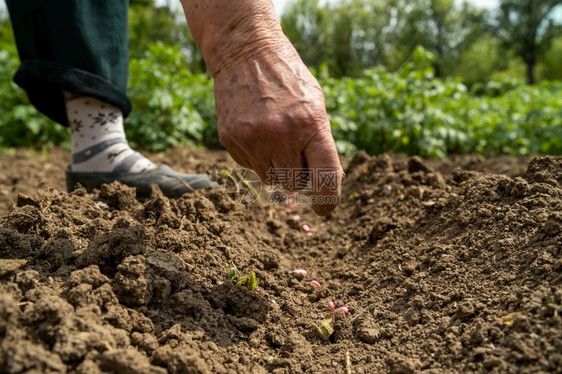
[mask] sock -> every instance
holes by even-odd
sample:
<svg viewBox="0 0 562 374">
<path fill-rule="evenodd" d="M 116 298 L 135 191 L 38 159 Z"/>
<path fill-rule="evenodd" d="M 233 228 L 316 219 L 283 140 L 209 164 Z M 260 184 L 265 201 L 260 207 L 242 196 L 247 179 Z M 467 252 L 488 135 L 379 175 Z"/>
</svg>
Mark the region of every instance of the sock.
<svg viewBox="0 0 562 374">
<path fill-rule="evenodd" d="M 78 97 L 65 91 L 66 109 L 71 131 L 71 147 L 72 159 L 71 170 L 79 172 L 102 172 L 137 173 L 153 169 L 157 166 L 139 153 L 131 149 L 127 141 L 123 125 L 123 116 L 121 110 L 111 105 L 91 97 Z"/>
</svg>

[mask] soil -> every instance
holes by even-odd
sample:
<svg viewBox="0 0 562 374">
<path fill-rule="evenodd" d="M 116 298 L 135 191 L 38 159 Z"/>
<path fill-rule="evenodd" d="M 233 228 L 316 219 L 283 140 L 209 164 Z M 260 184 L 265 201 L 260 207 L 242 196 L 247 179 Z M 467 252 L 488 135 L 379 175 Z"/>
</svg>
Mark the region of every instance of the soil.
<svg viewBox="0 0 562 374">
<path fill-rule="evenodd" d="M 223 186 L 214 191 L 200 191 L 171 201 L 155 190 L 149 201 L 137 202 L 133 189 L 114 183 L 90 195 L 81 189 L 69 194 L 64 191 L 64 168 L 69 157 L 67 151 L 53 149 L 40 153 L 18 150 L 0 156 L 0 372 L 145 373 L 413 373 L 488 372 L 501 373 L 562 372 L 562 158 L 544 156 L 525 159 L 460 156 L 440 161 L 392 155 L 369 156 L 361 152 L 346 164 L 342 204 L 328 217 L 317 217 L 304 203 L 287 213 L 285 204 L 270 205 L 263 198 L 247 206 L 229 198 Z M 177 149 L 152 157 L 185 172 L 209 172 L 220 178 L 220 171 L 237 167 L 226 153 Z M 237 278 L 256 272 L 258 285 L 254 292 L 227 279 L 231 266 L 238 268 Z M 316 329 L 327 318 L 335 330 L 325 341 Z M 327 302 L 348 307 L 349 313 L 332 315 Z M 293 273 L 296 268 L 307 269 L 308 275 Z M 302 223 L 311 226 L 311 237 L 302 228 Z M 323 286 L 319 289 L 309 283 L 314 279 Z"/>
</svg>

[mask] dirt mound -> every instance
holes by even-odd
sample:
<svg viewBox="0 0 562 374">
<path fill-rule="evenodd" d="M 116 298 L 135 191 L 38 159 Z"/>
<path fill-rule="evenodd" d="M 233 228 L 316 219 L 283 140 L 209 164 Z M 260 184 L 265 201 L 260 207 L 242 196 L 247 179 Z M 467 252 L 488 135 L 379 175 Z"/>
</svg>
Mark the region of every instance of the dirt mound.
<svg viewBox="0 0 562 374">
<path fill-rule="evenodd" d="M 134 199 L 134 190 L 116 183 L 104 187 L 95 195 L 79 189 L 69 194 L 44 186 L 39 194 L 22 195 L 0 220 L 0 372 L 156 373 L 305 372 L 405 373 L 424 372 L 562 372 L 562 159 L 553 157 L 535 157 L 528 162 L 514 159 L 488 160 L 472 155 L 440 161 L 389 155 L 372 157 L 360 152 L 347 166 L 342 205 L 327 218 L 317 218 L 306 205 L 287 211 L 285 205 L 272 206 L 261 200 L 247 207 L 232 201 L 222 189 L 200 192 L 171 201 L 155 190 L 151 199 L 141 204 Z M 348 307 L 349 315 L 337 314 L 333 321 L 334 333 L 324 341 L 313 326 L 331 315 L 327 302 Z M 221 153 L 208 157 L 206 169 L 215 173 L 234 164 Z M 259 285 L 254 293 L 230 280 L 248 276 L 255 271 Z M 13 188 L 13 177 L 1 184 L 0 192 Z M 306 268 L 308 275 L 293 273 L 295 268 Z M 228 278 L 232 265 L 239 269 L 234 277 Z M 310 225 L 312 236 L 302 229 L 302 224 Z M 18 152 L 17 162 L 25 165 L 25 158 Z M 323 287 L 315 288 L 310 281 L 317 280 Z M 169 164 L 180 158 L 172 154 Z"/>
</svg>

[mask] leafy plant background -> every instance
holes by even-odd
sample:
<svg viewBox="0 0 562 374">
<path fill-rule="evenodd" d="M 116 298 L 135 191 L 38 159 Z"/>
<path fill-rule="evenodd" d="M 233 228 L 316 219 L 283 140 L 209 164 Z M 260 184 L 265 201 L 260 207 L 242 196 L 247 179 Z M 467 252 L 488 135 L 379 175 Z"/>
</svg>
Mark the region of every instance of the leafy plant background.
<svg viewBox="0 0 562 374">
<path fill-rule="evenodd" d="M 357 78 L 332 78 L 322 69 L 315 72 L 324 90 L 334 135 L 340 152 L 349 156 L 362 149 L 374 154 L 388 151 L 432 157 L 444 157 L 452 153 L 507 154 L 517 156 L 537 153 L 562 154 L 562 83 L 544 81 L 537 85 L 529 86 L 513 79 L 473 85 L 470 90 L 457 79 L 441 79 L 434 76 L 432 53 L 418 47 L 409 60 L 394 73 L 382 68 L 367 69 Z M 132 58 L 130 66 L 130 96 L 135 109 L 125 123 L 130 141 L 140 147 L 154 151 L 161 151 L 176 145 L 219 147 L 216 126 L 212 79 L 204 73 L 192 74 L 186 67 L 185 55 L 178 48 L 158 43 L 150 45 L 141 58 Z M 0 147 L 60 145 L 68 147 L 68 130 L 54 123 L 36 111 L 29 103 L 24 92 L 10 80 L 19 63 L 13 46 L 6 46 L 0 52 Z"/>
</svg>

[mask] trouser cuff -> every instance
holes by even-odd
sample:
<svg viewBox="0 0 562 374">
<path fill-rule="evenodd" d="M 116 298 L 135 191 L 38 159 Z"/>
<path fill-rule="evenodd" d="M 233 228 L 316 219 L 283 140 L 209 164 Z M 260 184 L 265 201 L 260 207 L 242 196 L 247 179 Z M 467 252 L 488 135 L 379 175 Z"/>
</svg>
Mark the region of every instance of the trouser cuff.
<svg viewBox="0 0 562 374">
<path fill-rule="evenodd" d="M 115 85 L 101 77 L 86 71 L 55 62 L 39 60 L 25 60 L 15 74 L 14 81 L 27 92 L 30 101 L 39 111 L 60 124 L 68 126 L 63 89 L 77 95 L 94 97 L 102 101 L 117 107 L 122 111 L 124 118 L 131 113 L 132 105 L 126 94 Z"/>
</svg>

